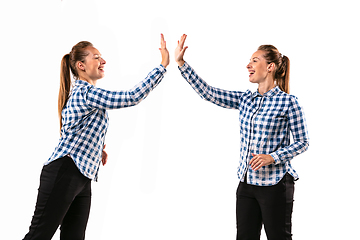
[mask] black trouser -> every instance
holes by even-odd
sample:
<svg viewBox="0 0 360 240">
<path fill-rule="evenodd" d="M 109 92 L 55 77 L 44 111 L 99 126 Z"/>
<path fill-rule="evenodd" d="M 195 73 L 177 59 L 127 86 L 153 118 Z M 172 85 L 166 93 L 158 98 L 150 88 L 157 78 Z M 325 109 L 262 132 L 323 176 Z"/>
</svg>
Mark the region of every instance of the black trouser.
<svg viewBox="0 0 360 240">
<path fill-rule="evenodd" d="M 273 186 L 256 186 L 247 184 L 245 178 L 245 182 L 240 182 L 237 192 L 236 214 L 237 216 L 237 240 L 259 240 L 262 226 L 263 223 L 268 240 L 292 240 L 291 227 L 291 218 L 293 206 L 294 184 L 293 177 L 287 173 L 279 183 Z"/>
<path fill-rule="evenodd" d="M 75 165 L 73 161 L 70 157 L 64 157 L 54 161 L 43 167 L 40 178 L 40 186 L 38 190 L 38 196 L 34 214 L 29 231 L 23 240 L 50 240 L 60 225 L 61 225 L 60 239 L 65 240 L 79 240 L 85 238 L 85 231 L 90 210 L 91 198 L 91 180 L 82 175 Z"/>
</svg>

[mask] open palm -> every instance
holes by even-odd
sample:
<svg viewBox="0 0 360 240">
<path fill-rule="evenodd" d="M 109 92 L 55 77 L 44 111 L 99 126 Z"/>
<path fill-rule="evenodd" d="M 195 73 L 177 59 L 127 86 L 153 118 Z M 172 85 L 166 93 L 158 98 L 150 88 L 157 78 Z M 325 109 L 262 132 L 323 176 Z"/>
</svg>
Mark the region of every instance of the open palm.
<svg viewBox="0 0 360 240">
<path fill-rule="evenodd" d="M 187 35 L 185 34 L 183 34 L 178 42 L 178 44 L 175 50 L 175 61 L 179 64 L 177 65 L 182 66 L 184 63 L 185 62 L 183 58 L 185 52 L 188 47 L 184 47 L 184 45 Z"/>
</svg>

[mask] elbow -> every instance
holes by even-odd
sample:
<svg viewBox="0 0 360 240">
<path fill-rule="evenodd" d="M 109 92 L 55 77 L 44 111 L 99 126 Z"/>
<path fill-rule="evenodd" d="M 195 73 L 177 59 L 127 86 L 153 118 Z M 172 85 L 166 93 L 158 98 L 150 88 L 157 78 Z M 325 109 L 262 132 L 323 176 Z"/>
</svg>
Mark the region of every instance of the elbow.
<svg viewBox="0 0 360 240">
<path fill-rule="evenodd" d="M 139 91 L 137 94 L 131 94 L 130 101 L 130 106 L 134 106 L 139 104 L 145 97 L 144 94 Z"/>
</svg>

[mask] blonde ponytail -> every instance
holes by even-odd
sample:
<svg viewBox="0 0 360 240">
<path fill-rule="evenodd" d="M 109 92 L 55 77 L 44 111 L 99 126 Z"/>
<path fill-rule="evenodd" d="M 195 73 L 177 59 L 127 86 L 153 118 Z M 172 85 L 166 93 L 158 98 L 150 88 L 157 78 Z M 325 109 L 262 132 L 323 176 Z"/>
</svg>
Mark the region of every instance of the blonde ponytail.
<svg viewBox="0 0 360 240">
<path fill-rule="evenodd" d="M 290 92 L 289 80 L 290 72 L 290 61 L 288 57 L 286 56 L 282 56 L 282 59 L 280 64 L 278 68 L 275 73 L 275 78 L 277 82 L 277 84 L 281 90 L 289 94 Z"/>
<path fill-rule="evenodd" d="M 61 63 L 60 78 L 60 85 L 58 99 L 58 112 L 60 123 L 60 130 L 61 132 L 62 124 L 62 111 L 68 100 L 71 86 L 70 69 L 70 54 L 65 54 L 62 59 Z"/>
</svg>

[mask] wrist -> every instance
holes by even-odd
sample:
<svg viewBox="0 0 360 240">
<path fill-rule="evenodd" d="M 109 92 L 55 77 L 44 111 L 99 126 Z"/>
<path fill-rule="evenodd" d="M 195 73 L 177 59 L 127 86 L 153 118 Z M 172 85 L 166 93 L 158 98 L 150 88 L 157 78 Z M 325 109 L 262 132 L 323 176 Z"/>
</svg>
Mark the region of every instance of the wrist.
<svg viewBox="0 0 360 240">
<path fill-rule="evenodd" d="M 181 67 L 184 65 L 185 61 L 184 60 L 180 60 L 178 61 L 177 62 L 178 66 Z"/>
<path fill-rule="evenodd" d="M 280 160 L 276 153 L 272 153 L 270 154 L 269 154 L 272 158 L 274 162 L 272 162 L 276 165 L 280 163 Z"/>
<path fill-rule="evenodd" d="M 161 65 L 162 65 L 166 68 L 169 64 L 169 60 L 168 59 L 164 59 L 161 61 Z"/>
</svg>

